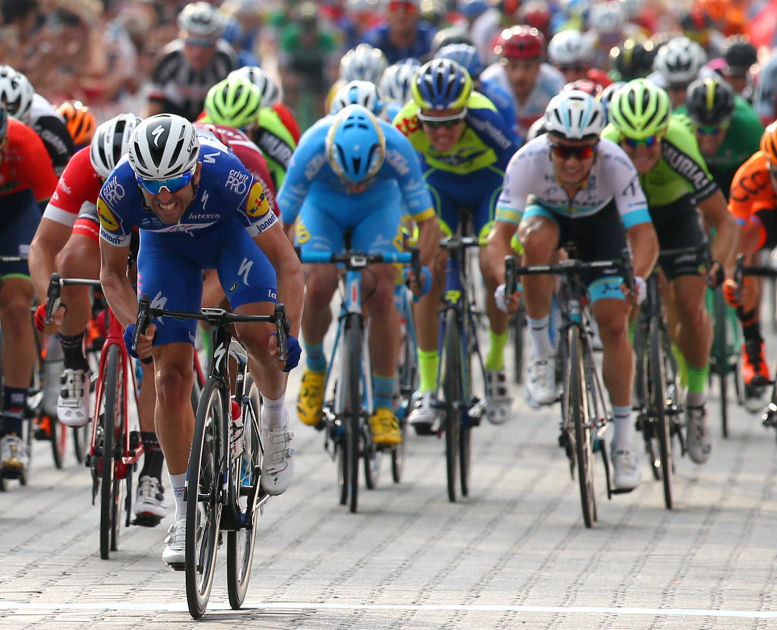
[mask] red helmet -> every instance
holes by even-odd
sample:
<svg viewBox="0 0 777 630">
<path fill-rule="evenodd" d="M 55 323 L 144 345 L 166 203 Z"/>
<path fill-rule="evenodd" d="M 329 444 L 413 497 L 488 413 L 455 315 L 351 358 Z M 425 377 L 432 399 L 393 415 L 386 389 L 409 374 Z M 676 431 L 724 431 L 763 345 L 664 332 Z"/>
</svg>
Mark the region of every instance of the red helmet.
<svg viewBox="0 0 777 630">
<path fill-rule="evenodd" d="M 527 25 L 518 25 L 505 29 L 500 33 L 493 50 L 496 55 L 502 57 L 510 59 L 536 59 L 544 57 L 545 51 L 545 41 L 543 36 L 538 29 Z"/>
<path fill-rule="evenodd" d="M 531 0 L 528 2 L 521 4 L 518 14 L 518 20 L 521 24 L 525 24 L 537 28 L 548 41 L 550 35 L 550 30 L 551 14 L 546 2 L 539 0 Z"/>
</svg>

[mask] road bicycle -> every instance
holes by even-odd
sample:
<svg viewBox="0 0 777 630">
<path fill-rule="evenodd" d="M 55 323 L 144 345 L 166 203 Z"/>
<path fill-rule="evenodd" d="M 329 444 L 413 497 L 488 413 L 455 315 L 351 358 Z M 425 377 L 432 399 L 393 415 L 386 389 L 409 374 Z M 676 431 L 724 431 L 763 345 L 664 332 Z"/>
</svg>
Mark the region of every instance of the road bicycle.
<svg viewBox="0 0 777 630">
<path fill-rule="evenodd" d="M 472 363 L 474 359 L 481 372 L 482 384 L 486 383 L 486 369 L 479 345 L 477 332 L 480 313 L 477 309 L 470 286 L 466 253 L 469 248 L 479 247 L 483 244 L 481 238 L 453 236 L 441 239 L 440 247 L 447 252 L 445 283 L 440 312 L 440 329 L 438 345 L 439 363 L 437 377 L 437 406 L 442 412 L 443 419 L 437 434 L 445 437 L 446 473 L 447 494 L 450 502 L 456 502 L 459 492 L 463 498 L 468 496 L 470 487 L 472 428 L 479 425 L 486 410 L 486 398 L 474 396 L 472 384 Z"/>
<path fill-rule="evenodd" d="M 197 405 L 194 434 L 187 471 L 185 492 L 186 510 L 185 565 L 172 567 L 184 570 L 188 607 L 192 618 L 200 618 L 206 610 L 214 575 L 216 557 L 223 531 L 227 531 L 227 581 L 229 602 L 233 609 L 241 608 L 248 587 L 257 531 L 257 520 L 270 496 L 261 488 L 261 470 L 264 448 L 261 437 L 260 394 L 248 370 L 249 357 L 241 343 L 233 337 L 232 324 L 246 322 L 275 324 L 280 361 L 285 362 L 289 327 L 283 304 L 277 303 L 273 315 L 239 315 L 217 308 L 203 308 L 198 314 L 151 307 L 148 295 L 141 295 L 139 303 L 133 349 L 153 318 L 166 317 L 203 321 L 213 327 L 213 342 L 209 373 Z M 240 412 L 232 414 L 235 405 Z"/>
<path fill-rule="evenodd" d="M 411 264 L 419 278 L 421 273 L 417 249 L 406 252 L 369 253 L 348 251 L 342 252 L 304 252 L 299 256 L 304 264 L 338 264 L 343 266 L 345 272 L 341 276 L 341 304 L 334 344 L 327 365 L 324 388 L 327 393 L 329 384 L 333 384 L 333 398 L 324 401 L 322 427 L 325 431 L 325 449 L 337 463 L 339 499 L 341 505 L 348 504 L 351 512 L 355 513 L 358 509 L 360 461 L 363 465 L 366 488 L 371 489 L 377 487 L 384 451 L 390 454 L 392 465 L 392 477 L 395 483 L 401 482 L 406 456 L 406 418 L 398 415 L 402 439 L 399 444 L 392 446 L 377 445 L 374 441 L 368 420 L 374 411 L 373 404 L 372 375 L 369 346 L 365 341 L 367 334 L 367 323 L 363 314 L 362 273 L 372 264 Z M 407 374 L 400 383 L 400 387 L 409 388 L 413 375 Z M 411 351 L 411 347 L 405 347 L 405 357 Z"/>
<path fill-rule="evenodd" d="M 558 341 L 557 364 L 562 373 L 561 410 L 562 414 L 560 442 L 568 457 L 572 478 L 577 470 L 583 518 L 586 527 L 591 528 L 598 517 L 595 494 L 595 479 L 593 464 L 596 452 L 602 455 L 608 499 L 618 491 L 611 484 L 609 455 L 605 443 L 604 435 L 611 420 L 611 412 L 608 407 L 599 371 L 594 359 L 592 321 L 586 285 L 582 277 L 587 272 L 596 270 L 606 273 L 619 273 L 630 290 L 634 285 L 628 253 L 624 252 L 621 259 L 584 262 L 571 258 L 556 264 L 519 266 L 512 255 L 505 258 L 505 287 L 515 287 L 518 276 L 552 274 L 561 276 L 558 294 L 561 319 Z"/>
</svg>

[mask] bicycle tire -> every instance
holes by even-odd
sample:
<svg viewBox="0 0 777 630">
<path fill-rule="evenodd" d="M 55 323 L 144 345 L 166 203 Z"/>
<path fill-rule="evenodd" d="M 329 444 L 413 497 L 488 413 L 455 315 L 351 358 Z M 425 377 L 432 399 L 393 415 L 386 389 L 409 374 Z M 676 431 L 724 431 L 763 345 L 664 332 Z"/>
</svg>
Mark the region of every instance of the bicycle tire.
<svg viewBox="0 0 777 630">
<path fill-rule="evenodd" d="M 85 455 L 88 449 L 88 444 L 89 436 L 91 433 L 89 427 L 90 427 L 91 419 L 84 427 L 73 428 L 72 433 L 73 453 L 78 464 L 83 464 L 84 462 Z"/>
<path fill-rule="evenodd" d="M 362 349 L 362 333 L 359 317 L 353 314 L 346 316 L 344 338 L 344 356 L 343 369 L 341 377 L 344 388 L 343 396 L 344 404 L 345 440 L 347 485 L 349 510 L 353 513 L 357 512 L 358 506 L 359 464 L 360 444 L 364 439 L 361 429 L 362 396 L 360 390 Z"/>
<path fill-rule="evenodd" d="M 103 385 L 104 406 L 103 411 L 103 440 L 101 473 L 100 531 L 100 553 L 102 559 L 109 559 L 111 551 L 117 551 L 121 519 L 121 480 L 116 478 L 116 451 L 121 445 L 121 432 L 124 425 L 122 420 L 123 412 L 123 368 L 119 348 L 112 344 L 108 350 Z"/>
<path fill-rule="evenodd" d="M 672 482 L 672 465 L 671 434 L 668 417 L 666 411 L 666 384 L 665 359 L 663 355 L 662 330 L 662 324 L 658 316 L 651 319 L 649 330 L 650 348 L 650 398 L 652 410 L 651 416 L 655 425 L 655 438 L 658 444 L 661 478 L 663 488 L 664 500 L 666 508 L 671 510 L 673 506 L 671 482 Z"/>
<path fill-rule="evenodd" d="M 715 344 L 716 370 L 719 382 L 720 396 L 721 422 L 721 434 L 723 438 L 728 438 L 728 418 L 727 381 L 729 368 L 728 355 L 728 325 L 725 301 L 721 289 L 717 288 L 714 292 L 713 299 L 714 311 L 713 339 Z"/>
<path fill-rule="evenodd" d="M 522 304 L 517 311 L 510 317 L 510 333 L 512 337 L 513 347 L 514 363 L 513 382 L 519 384 L 523 384 L 524 352 L 524 332 L 526 327 L 525 310 Z"/>
<path fill-rule="evenodd" d="M 461 364 L 464 370 L 460 375 L 461 395 L 462 403 L 460 417 L 461 422 L 459 436 L 459 477 L 461 493 L 463 497 L 469 496 L 471 465 L 472 422 L 468 415 L 472 388 L 472 360 L 478 353 L 476 338 L 477 332 L 475 328 L 474 321 L 470 319 L 468 329 L 467 350 L 461 358 Z"/>
<path fill-rule="evenodd" d="M 457 310 L 451 308 L 446 311 L 444 322 L 443 353 L 441 360 L 444 372 L 442 382 L 445 418 L 444 423 L 446 462 L 447 494 L 450 502 L 456 502 L 460 480 L 459 465 L 460 450 L 461 408 L 462 390 L 461 381 L 462 365 L 461 361 L 462 343 L 459 326 Z"/>
<path fill-rule="evenodd" d="M 247 520 L 249 495 L 255 485 L 260 483 L 260 474 L 262 455 L 259 433 L 260 429 L 260 397 L 258 389 L 252 379 L 248 375 L 245 389 L 248 393 L 244 396 L 241 409 L 243 422 L 243 452 L 240 458 L 234 460 L 233 482 L 235 486 L 235 497 L 245 518 L 243 526 L 240 530 L 227 532 L 227 583 L 229 604 L 234 609 L 239 609 L 244 601 L 248 586 L 255 545 L 257 513 L 252 506 L 252 521 Z"/>
<path fill-rule="evenodd" d="M 51 443 L 52 455 L 55 467 L 60 470 L 63 468 L 66 449 L 67 435 L 67 428 L 62 425 L 55 416 L 49 417 L 50 429 L 50 434 L 49 439 Z"/>
<path fill-rule="evenodd" d="M 591 425 L 585 389 L 585 371 L 583 349 L 579 329 L 573 325 L 569 330 L 569 360 L 567 370 L 567 386 L 569 393 L 569 406 L 568 410 L 574 430 L 576 461 L 583 517 L 586 528 L 591 528 L 596 519 L 592 461 L 593 456 L 590 431 Z"/>
<path fill-rule="evenodd" d="M 221 467 L 226 446 L 221 444 L 224 426 L 226 421 L 225 386 L 218 377 L 207 380 L 197 410 L 194 435 L 187 471 L 186 501 L 185 577 L 188 609 L 192 617 L 196 619 L 203 615 L 207 606 L 213 581 L 222 507 L 220 492 Z"/>
</svg>

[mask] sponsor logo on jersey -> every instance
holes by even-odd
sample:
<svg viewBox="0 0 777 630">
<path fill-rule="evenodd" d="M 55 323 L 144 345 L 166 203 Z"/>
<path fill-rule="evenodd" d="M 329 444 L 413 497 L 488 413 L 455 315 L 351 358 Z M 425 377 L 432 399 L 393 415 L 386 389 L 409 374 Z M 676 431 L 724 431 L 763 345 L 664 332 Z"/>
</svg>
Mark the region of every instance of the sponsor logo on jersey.
<svg viewBox="0 0 777 630">
<path fill-rule="evenodd" d="M 126 193 L 125 190 L 116 177 L 107 179 L 101 191 L 101 197 L 103 197 L 107 203 L 114 206 L 125 197 Z"/>
<path fill-rule="evenodd" d="M 386 150 L 386 160 L 397 172 L 400 176 L 404 176 L 410 172 L 410 168 L 408 160 L 398 151 L 394 150 Z"/>
<path fill-rule="evenodd" d="M 225 186 L 227 188 L 240 196 L 246 193 L 248 180 L 250 176 L 247 172 L 232 169 L 229 172 Z"/>
<path fill-rule="evenodd" d="M 105 229 L 101 229 L 100 234 L 100 238 L 116 246 L 121 246 L 125 238 L 120 235 L 112 234 Z"/>
<path fill-rule="evenodd" d="M 119 228 L 119 224 L 112 212 L 102 198 L 98 197 L 97 204 L 97 213 L 101 226 L 106 230 L 110 232 L 116 232 Z"/>
<path fill-rule="evenodd" d="M 254 218 L 262 217 L 270 211 L 269 205 L 265 196 L 262 185 L 258 182 L 254 182 L 247 199 L 246 208 L 246 212 L 249 217 Z"/>
</svg>

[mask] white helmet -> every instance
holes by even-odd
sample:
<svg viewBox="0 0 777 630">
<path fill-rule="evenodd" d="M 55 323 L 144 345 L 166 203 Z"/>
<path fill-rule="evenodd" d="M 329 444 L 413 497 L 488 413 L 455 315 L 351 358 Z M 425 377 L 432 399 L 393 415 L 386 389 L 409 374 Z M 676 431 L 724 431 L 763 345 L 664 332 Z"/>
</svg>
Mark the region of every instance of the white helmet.
<svg viewBox="0 0 777 630">
<path fill-rule="evenodd" d="M 547 50 L 550 61 L 554 66 L 560 67 L 576 65 L 590 65 L 594 56 L 594 50 L 593 45 L 590 39 L 580 31 L 575 29 L 559 31 L 550 41 Z"/>
<path fill-rule="evenodd" d="M 588 14 L 588 26 L 600 35 L 609 35 L 620 33 L 626 21 L 626 13 L 625 8 L 620 2 L 606 1 L 599 1 L 592 5 Z"/>
<path fill-rule="evenodd" d="M 262 95 L 262 107 L 271 107 L 283 100 L 283 95 L 281 87 L 265 70 L 258 66 L 244 66 L 231 72 L 227 78 L 231 81 L 245 78 L 258 87 Z"/>
<path fill-rule="evenodd" d="M 370 81 L 377 84 L 388 64 L 386 57 L 380 49 L 375 48 L 368 44 L 359 44 L 354 48 L 345 53 L 340 62 L 339 78 L 345 81 L 361 80 Z"/>
<path fill-rule="evenodd" d="M 547 107 L 544 116 L 544 128 L 547 133 L 570 140 L 584 140 L 598 138 L 606 123 L 606 115 L 603 105 L 590 95 L 578 90 L 570 90 L 561 93 L 552 98 Z"/>
<path fill-rule="evenodd" d="M 193 170 L 197 164 L 200 144 L 196 131 L 191 122 L 180 116 L 169 114 L 159 114 L 146 119 L 136 126 L 131 138 L 128 150 L 129 163 L 136 175 L 144 179 L 161 181 L 181 176 Z"/>
<path fill-rule="evenodd" d="M 8 115 L 24 123 L 28 122 L 32 102 L 35 92 L 33 86 L 25 75 L 17 71 L 9 65 L 0 66 L 0 100 L 5 106 Z"/>
<path fill-rule="evenodd" d="M 224 31 L 226 26 L 226 16 L 210 3 L 203 1 L 186 4 L 178 15 L 177 22 L 179 29 L 187 32 L 196 37 L 211 38 L 216 39 L 220 37 Z"/>
<path fill-rule="evenodd" d="M 380 101 L 375 84 L 367 81 L 351 81 L 338 89 L 333 98 L 329 114 L 336 114 L 349 105 L 360 105 L 366 108 L 377 117 L 380 118 L 385 105 Z"/>
<path fill-rule="evenodd" d="M 106 178 L 118 162 L 128 150 L 130 139 L 135 128 L 142 120 L 134 114 L 125 113 L 117 116 L 99 125 L 95 131 L 90 147 L 90 158 L 92 166 L 101 177 Z"/>
<path fill-rule="evenodd" d="M 412 99 L 412 80 L 416 71 L 421 65 L 420 61 L 414 58 L 409 58 L 390 66 L 385 70 L 378 85 L 378 93 L 381 99 L 385 102 L 403 105 Z"/>
<path fill-rule="evenodd" d="M 701 45 L 684 36 L 679 36 L 673 38 L 659 48 L 653 63 L 653 69 L 659 72 L 669 85 L 687 85 L 693 81 L 707 61 L 707 56 Z"/>
</svg>

